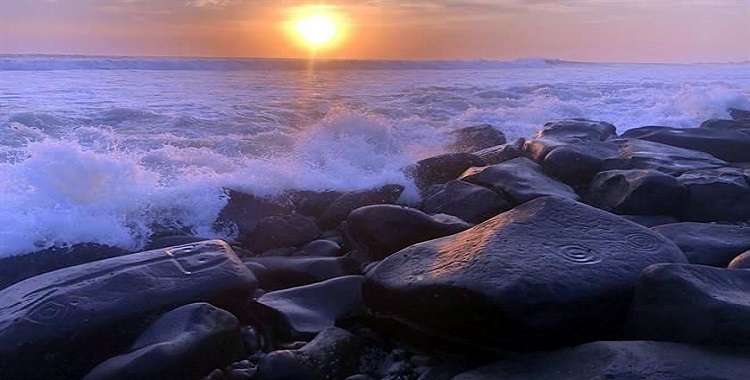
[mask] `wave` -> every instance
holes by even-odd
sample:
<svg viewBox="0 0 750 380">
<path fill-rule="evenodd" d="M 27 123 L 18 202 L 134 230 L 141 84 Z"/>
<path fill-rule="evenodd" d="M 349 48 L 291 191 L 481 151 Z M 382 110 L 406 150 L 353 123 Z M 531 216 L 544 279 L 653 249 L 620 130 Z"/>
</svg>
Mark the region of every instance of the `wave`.
<svg viewBox="0 0 750 380">
<path fill-rule="evenodd" d="M 515 68 L 543 68 L 564 63 L 564 61 L 538 58 L 507 61 L 485 60 L 431 60 L 417 61 L 395 60 L 359 60 L 347 59 L 325 60 L 254 58 L 161 58 L 139 57 L 28 55 L 0 55 L 0 71 L 85 70 L 172 70 L 217 71 L 270 70 L 307 70 L 313 64 L 316 70 L 449 70 L 470 69 L 483 70 Z"/>
</svg>

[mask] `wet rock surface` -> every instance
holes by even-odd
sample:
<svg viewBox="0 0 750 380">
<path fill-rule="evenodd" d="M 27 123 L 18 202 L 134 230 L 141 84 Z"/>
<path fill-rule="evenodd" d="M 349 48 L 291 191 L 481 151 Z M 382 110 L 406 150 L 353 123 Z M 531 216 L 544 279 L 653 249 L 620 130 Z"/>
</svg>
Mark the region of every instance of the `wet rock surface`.
<svg viewBox="0 0 750 380">
<path fill-rule="evenodd" d="M 674 242 L 683 252 L 690 263 L 722 267 L 726 267 L 734 258 L 750 248 L 750 227 L 737 225 L 708 223 L 684 222 L 660 225 L 652 227 L 653 230 L 665 236 Z"/>
</svg>

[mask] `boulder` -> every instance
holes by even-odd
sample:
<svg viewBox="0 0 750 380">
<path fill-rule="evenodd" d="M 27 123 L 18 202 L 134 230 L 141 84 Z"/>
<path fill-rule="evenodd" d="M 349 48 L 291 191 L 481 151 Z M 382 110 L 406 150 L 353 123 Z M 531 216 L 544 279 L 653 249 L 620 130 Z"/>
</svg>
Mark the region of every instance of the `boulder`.
<svg viewBox="0 0 750 380">
<path fill-rule="evenodd" d="M 545 349 L 618 335 L 638 274 L 650 264 L 662 262 L 685 262 L 684 256 L 672 242 L 657 233 L 609 213 L 565 198 L 541 197 L 526 203 L 461 233 L 413 245 L 388 257 L 367 273 L 363 289 L 365 304 L 378 315 L 432 334 L 434 339 L 462 344 L 485 346 L 517 351 Z"/>
<path fill-rule="evenodd" d="M 621 137 L 628 138 L 636 138 L 708 153 L 720 159 L 730 162 L 750 162 L 750 136 L 730 129 L 712 128 L 676 128 L 656 126 L 649 126 L 627 130 Z"/>
<path fill-rule="evenodd" d="M 311 241 L 320 236 L 322 232 L 314 221 L 306 217 L 299 214 L 287 214 L 283 215 L 265 217 L 259 221 L 254 232 L 246 238 L 251 250 L 257 252 L 264 252 L 275 248 L 292 247 L 296 247 Z"/>
<path fill-rule="evenodd" d="M 611 341 L 607 342 L 594 342 L 550 352 L 540 353 L 494 363 L 460 374 L 452 379 L 457 380 L 517 380 L 540 379 L 569 380 L 596 379 L 625 380 L 647 379 L 652 380 L 738 380 L 745 379 L 750 370 L 750 361 L 742 351 L 665 342 L 635 341 Z"/>
<path fill-rule="evenodd" d="M 277 311 L 282 317 L 288 330 L 283 336 L 290 341 L 309 340 L 324 329 L 333 326 L 338 318 L 344 317 L 359 311 L 364 307 L 361 294 L 361 287 L 364 277 L 352 275 L 340 277 L 308 285 L 281 290 L 269 292 L 258 298 L 257 302 Z"/>
<path fill-rule="evenodd" d="M 245 354 L 238 321 L 232 314 L 206 303 L 195 303 L 180 307 L 163 315 L 148 327 L 134 342 L 127 353 L 109 359 L 96 367 L 84 377 L 85 380 L 176 379 L 200 379 L 214 369 L 223 367 L 243 358 Z"/>
<path fill-rule="evenodd" d="M 291 255 L 296 256 L 321 257 L 336 257 L 340 256 L 342 248 L 337 242 L 325 239 L 319 239 L 310 242 L 301 247 L 299 251 L 295 252 Z"/>
<path fill-rule="evenodd" d="M 750 120 L 750 110 L 746 110 L 735 108 L 728 108 L 727 111 L 734 120 Z"/>
<path fill-rule="evenodd" d="M 461 175 L 460 180 L 489 188 L 506 196 L 513 204 L 517 205 L 542 196 L 556 196 L 578 200 L 578 196 L 571 187 L 547 176 L 542 171 L 541 166 L 526 158 L 521 157 L 495 165 L 469 169 Z"/>
<path fill-rule="evenodd" d="M 750 248 L 750 227 L 744 226 L 707 223 L 684 222 L 656 226 L 651 228 L 673 241 L 683 252 L 690 263 L 720 267 L 726 267 L 734 258 Z"/>
<path fill-rule="evenodd" d="M 299 190 L 294 190 L 286 191 L 277 198 L 278 203 L 286 205 L 290 207 L 297 213 L 315 218 L 320 218 L 329 206 L 338 198 L 345 193 L 330 190 L 325 191 Z"/>
<path fill-rule="evenodd" d="M 566 120 L 552 121 L 545 123 L 541 130 L 537 133 L 536 138 L 554 139 L 561 140 L 583 140 L 602 141 L 617 137 L 615 126 L 609 123 L 601 121 L 595 121 L 584 119 L 564 119 Z"/>
<path fill-rule="evenodd" d="M 700 124 L 699 128 L 704 129 L 723 129 L 732 130 L 746 135 L 750 134 L 750 119 L 741 119 L 737 120 L 723 119 L 709 119 L 704 121 Z"/>
<path fill-rule="evenodd" d="M 208 240 L 212 240 L 207 238 L 195 236 L 181 235 L 170 235 L 168 236 L 163 236 L 155 239 L 144 246 L 143 250 L 153 250 L 188 244 L 196 243 Z"/>
<path fill-rule="evenodd" d="M 637 283 L 628 325 L 632 338 L 638 339 L 750 347 L 750 326 L 747 322 L 750 317 L 750 299 L 746 296 L 750 290 L 750 271 L 686 264 L 658 264 L 644 270 Z"/>
<path fill-rule="evenodd" d="M 597 142 L 590 142 L 553 147 L 545 156 L 542 162 L 544 172 L 549 175 L 567 184 L 577 188 L 583 188 L 587 186 L 598 172 L 604 168 L 610 158 L 618 155 L 619 147 L 615 144 L 607 142 Z"/>
<path fill-rule="evenodd" d="M 428 158 L 418 161 L 416 164 L 405 169 L 408 175 L 412 178 L 419 189 L 423 191 L 435 184 L 442 184 L 455 179 L 468 168 L 475 167 L 484 166 L 485 162 L 475 155 L 468 153 L 449 153 Z"/>
<path fill-rule="evenodd" d="M 483 149 L 504 144 L 506 143 L 506 139 L 505 135 L 490 124 L 480 124 L 451 131 L 449 135 L 453 137 L 454 141 L 448 150 L 455 152 L 466 152 L 471 153 Z"/>
<path fill-rule="evenodd" d="M 522 137 L 513 142 L 501 145 L 490 147 L 474 152 L 474 154 L 484 161 L 488 165 L 492 165 L 513 159 L 519 157 L 523 154 L 523 148 L 525 141 Z"/>
<path fill-rule="evenodd" d="M 640 139 L 615 139 L 610 141 L 619 147 L 617 156 L 607 158 L 607 163 L 603 170 L 616 169 L 650 169 L 674 176 L 678 176 L 687 171 L 718 168 L 729 165 L 725 162 L 707 153 Z"/>
<path fill-rule="evenodd" d="M 530 139 L 524 141 L 521 151 L 523 156 L 528 158 L 540 164 L 543 163 L 547 155 L 553 150 L 559 147 L 569 146 L 571 143 L 552 139 Z"/>
<path fill-rule="evenodd" d="M 257 257 L 245 259 L 245 263 L 257 278 L 259 287 L 267 291 L 271 291 L 305 285 L 341 276 L 360 274 L 359 263 L 347 257 L 301 257 Z"/>
<path fill-rule="evenodd" d="M 731 269 L 746 269 L 750 268 L 750 250 L 744 252 L 736 257 L 729 263 L 728 268 Z"/>
<path fill-rule="evenodd" d="M 687 192 L 685 186 L 672 176 L 652 170 L 610 170 L 598 173 L 594 178 L 585 199 L 587 203 L 604 210 L 619 214 L 646 215 L 672 215 L 677 213 L 683 206 L 687 200 Z"/>
<path fill-rule="evenodd" d="M 652 227 L 667 224 L 676 223 L 679 221 L 672 216 L 662 215 L 619 215 L 626 219 L 646 227 Z"/>
<path fill-rule="evenodd" d="M 376 204 L 391 204 L 396 203 L 404 189 L 403 185 L 392 185 L 383 186 L 379 188 L 368 190 L 353 191 L 344 194 L 335 199 L 326 209 L 318 221 L 319 226 L 324 229 L 332 229 L 338 226 L 340 222 L 344 221 L 350 212 L 360 207 Z"/>
<path fill-rule="evenodd" d="M 393 205 L 375 205 L 359 208 L 351 212 L 347 220 L 347 225 L 352 236 L 360 246 L 365 247 L 375 261 L 381 259 L 403 248 L 419 242 L 457 233 L 472 226 L 468 223 L 456 220 L 446 221 L 409 207 Z"/>
<path fill-rule="evenodd" d="M 512 208 L 509 200 L 499 193 L 478 185 L 458 180 L 453 180 L 446 183 L 440 190 L 435 192 L 423 200 L 422 207 L 425 212 L 432 214 L 436 214 L 440 213 L 444 214 L 453 215 L 471 223 L 480 223 L 496 215 Z"/>
<path fill-rule="evenodd" d="M 236 236 L 248 236 L 254 231 L 259 221 L 268 216 L 288 214 L 292 212 L 291 208 L 272 200 L 235 190 L 227 189 L 226 191 L 228 202 L 226 206 L 220 211 L 214 226 L 216 230 L 228 230 L 236 232 Z"/>
<path fill-rule="evenodd" d="M 217 240 L 131 254 L 93 262 L 50 272 L 16 283 L 0 292 L 0 372 L 6 378 L 34 378 L 57 379 L 81 378 L 97 364 L 123 351 L 153 318 L 182 305 L 198 302 L 210 302 L 229 311 L 239 310 L 256 287 L 256 280 L 225 242 Z"/>
<path fill-rule="evenodd" d="M 256 380 L 306 380 L 343 379 L 351 375 L 357 374 L 360 357 L 365 347 L 364 343 L 358 338 L 345 330 L 334 327 L 329 327 L 322 331 L 309 343 L 297 350 L 284 350 L 274 351 L 261 358 L 256 375 Z"/>
<path fill-rule="evenodd" d="M 745 221 L 750 220 L 750 184 L 748 184 L 748 177 L 750 170 L 730 167 L 688 171 L 677 178 L 688 190 L 688 199 L 681 216 L 684 220 L 705 222 L 718 221 Z"/>
</svg>

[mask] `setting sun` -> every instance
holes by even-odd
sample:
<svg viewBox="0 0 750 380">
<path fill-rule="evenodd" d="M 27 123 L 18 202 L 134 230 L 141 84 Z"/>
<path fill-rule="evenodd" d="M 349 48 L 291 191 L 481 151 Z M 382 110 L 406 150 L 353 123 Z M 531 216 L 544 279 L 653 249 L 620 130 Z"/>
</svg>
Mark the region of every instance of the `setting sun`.
<svg viewBox="0 0 750 380">
<path fill-rule="evenodd" d="M 331 41 L 336 35 L 338 29 L 334 20 L 326 15 L 320 14 L 316 14 L 298 20 L 296 24 L 296 31 L 298 34 L 304 41 L 313 46 L 317 46 L 325 44 Z"/>
</svg>

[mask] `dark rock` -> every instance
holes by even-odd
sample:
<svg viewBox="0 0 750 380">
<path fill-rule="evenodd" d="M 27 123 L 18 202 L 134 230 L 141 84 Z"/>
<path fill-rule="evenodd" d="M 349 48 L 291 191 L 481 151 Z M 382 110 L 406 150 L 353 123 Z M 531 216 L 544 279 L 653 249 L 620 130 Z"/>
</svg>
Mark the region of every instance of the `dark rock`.
<svg viewBox="0 0 750 380">
<path fill-rule="evenodd" d="M 162 316 L 149 326 L 131 346 L 129 352 L 109 359 L 92 370 L 84 379 L 88 380 L 109 379 L 199 379 L 213 369 L 225 366 L 243 357 L 245 352 L 240 335 L 240 328 L 237 319 L 230 313 L 206 303 L 195 303 L 180 307 Z"/>
<path fill-rule="evenodd" d="M 432 214 L 440 213 L 456 216 L 470 223 L 480 223 L 500 213 L 508 210 L 512 208 L 510 202 L 501 194 L 481 186 L 458 180 L 453 180 L 448 182 L 438 191 L 423 200 L 422 208 L 426 212 Z"/>
<path fill-rule="evenodd" d="M 448 149 L 455 152 L 466 152 L 471 153 L 483 149 L 504 144 L 506 143 L 506 138 L 504 134 L 489 124 L 482 124 L 451 131 L 449 134 L 454 138 L 454 142 Z"/>
<path fill-rule="evenodd" d="M 257 372 L 257 367 L 253 363 L 248 360 L 244 360 L 233 363 L 225 369 L 226 379 L 229 380 L 252 380 Z"/>
<path fill-rule="evenodd" d="M 359 245 L 365 247 L 375 260 L 381 259 L 399 250 L 415 243 L 457 233 L 472 226 L 464 221 L 444 221 L 416 209 L 394 205 L 374 205 L 359 208 L 351 212 L 347 220 L 347 225 L 353 237 Z"/>
<path fill-rule="evenodd" d="M 720 159 L 731 162 L 745 162 L 750 161 L 750 136 L 739 132 L 727 129 L 709 128 L 675 128 L 654 126 L 629 129 L 621 136 L 625 138 L 636 138 L 708 153 Z"/>
<path fill-rule="evenodd" d="M 413 245 L 386 258 L 366 275 L 363 291 L 365 304 L 380 316 L 394 319 L 432 334 L 434 338 L 462 344 L 480 345 L 518 351 L 557 347 L 616 335 L 623 321 L 637 276 L 648 265 L 661 262 L 685 262 L 684 256 L 672 242 L 657 233 L 601 210 L 564 198 L 544 197 L 533 200 L 461 233 Z"/>
<path fill-rule="evenodd" d="M 498 164 L 479 168 L 471 168 L 461 175 L 460 180 L 486 187 L 507 196 L 513 203 L 517 205 L 542 196 L 552 195 L 577 200 L 578 196 L 571 187 L 547 176 L 542 171 L 541 166 L 526 158 L 522 157 Z"/>
<path fill-rule="evenodd" d="M 26 254 L 0 258 L 0 289 L 25 279 L 59 269 L 78 265 L 94 261 L 120 256 L 128 253 L 125 249 L 92 243 L 74 244 L 69 247 L 54 247 Z"/>
<path fill-rule="evenodd" d="M 331 229 L 336 227 L 341 222 L 345 220 L 350 212 L 360 207 L 376 204 L 391 204 L 396 203 L 404 189 L 403 185 L 386 185 L 376 189 L 349 192 L 342 195 L 334 200 L 319 219 L 318 224 L 324 229 Z"/>
<path fill-rule="evenodd" d="M 338 198 L 345 193 L 337 191 L 326 191 L 296 190 L 291 190 L 286 192 L 279 197 L 279 202 L 290 206 L 295 212 L 316 218 L 320 218 L 329 206 Z"/>
<path fill-rule="evenodd" d="M 750 119 L 750 110 L 746 110 L 734 108 L 728 108 L 727 111 L 734 120 L 746 120 Z"/>
<path fill-rule="evenodd" d="M 621 215 L 621 217 L 636 223 L 645 227 L 652 227 L 660 225 L 669 224 L 678 222 L 678 220 L 671 216 L 663 215 Z"/>
<path fill-rule="evenodd" d="M 358 373 L 358 364 L 360 356 L 365 346 L 361 340 L 345 330 L 334 327 L 330 327 L 324 330 L 316 336 L 314 340 L 298 350 L 274 351 L 263 357 L 259 362 L 257 376 L 257 380 L 307 380 L 342 379 Z"/>
<path fill-rule="evenodd" d="M 570 145 L 568 142 L 551 139 L 533 139 L 525 141 L 522 147 L 522 155 L 540 164 L 542 164 L 547 155 L 554 149 Z"/>
<path fill-rule="evenodd" d="M 149 243 L 144 246 L 143 250 L 152 250 L 159 249 L 181 245 L 196 243 L 203 241 L 210 240 L 206 238 L 194 236 L 180 235 L 174 236 L 164 236 L 156 239 Z"/>
<path fill-rule="evenodd" d="M 265 290 L 270 291 L 305 285 L 337 277 L 348 275 L 360 274 L 359 265 L 348 257 L 257 257 L 246 259 L 245 263 L 258 279 L 259 287 Z"/>
<path fill-rule="evenodd" d="M 238 236 L 248 236 L 254 231 L 259 221 L 264 218 L 270 216 L 288 214 L 292 212 L 291 208 L 278 203 L 272 200 L 260 197 L 254 195 L 230 189 L 226 189 L 226 193 L 228 198 L 228 203 L 220 212 L 214 227 L 219 230 L 226 229 L 236 231 Z"/>
<path fill-rule="evenodd" d="M 643 271 L 637 284 L 629 320 L 629 327 L 634 338 L 638 339 L 739 346 L 750 346 L 750 325 L 746 322 L 750 317 L 750 298 L 746 297 L 750 289 L 750 271 L 720 268 L 698 265 L 659 264 L 650 267 Z"/>
<path fill-rule="evenodd" d="M 731 260 L 746 250 L 750 249 L 750 227 L 707 223 L 683 222 L 656 226 L 651 229 L 673 241 L 683 252 L 690 263 L 722 267 L 726 267 Z"/>
<path fill-rule="evenodd" d="M 700 124 L 699 128 L 704 129 L 732 130 L 746 135 L 750 135 L 750 119 L 731 120 L 727 119 L 708 119 Z"/>
<path fill-rule="evenodd" d="M 567 184 L 577 188 L 585 187 L 590 183 L 594 176 L 606 166 L 610 157 L 617 157 L 619 149 L 617 144 L 606 142 L 587 142 L 580 144 L 574 144 L 555 147 L 545 156 L 542 163 L 544 172 L 549 175 Z"/>
<path fill-rule="evenodd" d="M 318 239 L 310 242 L 302 246 L 300 250 L 293 253 L 293 256 L 325 257 L 336 257 L 340 256 L 341 250 L 341 246 L 334 241 L 325 239 Z"/>
<path fill-rule="evenodd" d="M 750 268 L 750 250 L 744 252 L 736 257 L 729 263 L 728 268 L 733 269 L 746 269 Z"/>
<path fill-rule="evenodd" d="M 585 198 L 586 202 L 596 207 L 618 214 L 649 215 L 659 214 L 670 215 L 676 214 L 687 201 L 687 190 L 675 177 L 652 170 L 611 170 L 598 173 L 591 183 L 589 191 Z"/>
<path fill-rule="evenodd" d="M 259 221 L 255 230 L 251 235 L 246 238 L 251 250 L 257 252 L 264 252 L 276 248 L 295 247 L 311 241 L 320 236 L 322 232 L 314 221 L 306 217 L 299 214 L 288 214 L 284 215 L 265 217 Z"/>
<path fill-rule="evenodd" d="M 567 119 L 565 120 L 547 122 L 537 134 L 536 138 L 568 140 L 574 139 L 583 140 L 602 141 L 617 137 L 615 126 L 609 123 L 601 121 L 595 121 L 584 119 Z"/>
<path fill-rule="evenodd" d="M 619 146 L 618 156 L 609 158 L 606 169 L 649 169 L 656 170 L 669 175 L 678 176 L 683 173 L 692 170 L 708 169 L 722 167 L 728 164 L 724 161 L 716 158 L 710 154 L 651 141 L 636 139 L 617 139 L 609 141 Z"/>
<path fill-rule="evenodd" d="M 457 380 L 519 380 L 538 379 L 571 380 L 594 379 L 621 380 L 707 380 L 738 380 L 745 379 L 750 370 L 750 361 L 742 351 L 664 342 L 632 341 L 618 341 L 616 342 L 595 342 L 551 352 L 540 353 L 494 363 L 461 374 L 452 379 Z"/>
<path fill-rule="evenodd" d="M 359 311 L 363 306 L 361 287 L 364 276 L 344 276 L 308 285 L 270 292 L 260 297 L 257 302 L 277 311 L 282 316 L 288 328 L 285 338 L 291 340 L 309 340 L 325 328 L 332 327 L 337 319 Z"/>
<path fill-rule="evenodd" d="M 724 168 L 689 171 L 679 176 L 678 180 L 688 189 L 688 200 L 681 217 L 686 220 L 708 222 L 713 221 L 745 221 L 750 220 L 750 186 L 747 181 L 750 170 L 737 168 L 725 167 Z"/>
<path fill-rule="evenodd" d="M 131 254 L 58 270 L 33 277 L 13 285 L 0 292 L 0 372 L 4 378 L 43 378 L 47 379 L 80 378 L 97 364 L 123 351 L 149 322 L 159 315 L 182 305 L 198 302 L 210 302 L 229 311 L 240 310 L 256 286 L 256 280 L 225 242 L 214 240 L 165 249 Z"/>
<path fill-rule="evenodd" d="M 475 155 L 468 153 L 450 153 L 424 159 L 419 161 L 413 166 L 406 169 L 408 175 L 412 178 L 419 189 L 424 191 L 430 186 L 436 184 L 442 184 L 455 179 L 470 167 L 477 167 L 484 166 L 485 162 Z"/>
<path fill-rule="evenodd" d="M 474 154 L 484 161 L 488 165 L 492 165 L 520 157 L 523 153 L 523 147 L 525 142 L 525 138 L 519 138 L 513 142 L 501 145 L 490 147 L 474 152 Z"/>
</svg>

